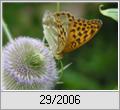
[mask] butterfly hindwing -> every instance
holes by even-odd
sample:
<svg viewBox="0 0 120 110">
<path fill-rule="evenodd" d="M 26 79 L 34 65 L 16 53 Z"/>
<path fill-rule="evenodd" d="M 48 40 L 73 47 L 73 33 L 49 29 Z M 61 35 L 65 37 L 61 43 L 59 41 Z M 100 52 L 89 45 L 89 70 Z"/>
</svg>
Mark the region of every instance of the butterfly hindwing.
<svg viewBox="0 0 120 110">
<path fill-rule="evenodd" d="M 93 36 L 97 33 L 100 28 L 102 24 L 101 20 L 97 19 L 89 20 L 83 19 L 79 19 L 77 20 L 73 20 L 75 21 L 71 23 L 69 29 L 68 39 L 65 47 L 63 51 L 64 53 L 73 51 L 74 50 L 85 44 L 87 42 L 92 38 L 93 38 Z"/>
</svg>

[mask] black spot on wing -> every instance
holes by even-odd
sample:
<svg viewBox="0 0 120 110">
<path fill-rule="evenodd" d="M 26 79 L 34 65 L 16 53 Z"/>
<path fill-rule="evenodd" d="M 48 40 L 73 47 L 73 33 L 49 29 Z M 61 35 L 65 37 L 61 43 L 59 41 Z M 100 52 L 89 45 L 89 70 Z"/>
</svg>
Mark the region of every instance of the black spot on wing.
<svg viewBox="0 0 120 110">
<path fill-rule="evenodd" d="M 79 25 L 82 26 L 82 23 L 80 21 Z"/>
<path fill-rule="evenodd" d="M 88 25 L 84 23 L 83 26 L 84 26 Z"/>
<path fill-rule="evenodd" d="M 74 23 L 75 24 L 77 24 L 76 20 Z"/>
<path fill-rule="evenodd" d="M 57 14 L 55 15 L 59 17 L 60 15 L 60 13 L 55 13 Z"/>
<path fill-rule="evenodd" d="M 84 41 L 86 41 L 86 38 L 89 36 L 87 35 L 88 34 L 84 35 L 83 39 L 84 37 Z"/>
<path fill-rule="evenodd" d="M 70 32 L 75 32 L 75 29 L 71 29 L 73 30 L 70 30 Z"/>
<path fill-rule="evenodd" d="M 61 36 L 63 33 L 62 29 L 60 32 Z"/>
<path fill-rule="evenodd" d="M 78 24 L 74 24 L 73 27 L 76 27 L 77 25 Z"/>
<path fill-rule="evenodd" d="M 77 31 L 80 31 L 80 27 L 77 27 Z"/>
<path fill-rule="evenodd" d="M 69 18 L 70 23 L 72 21 L 74 20 L 71 18 Z"/>
<path fill-rule="evenodd" d="M 95 32 L 96 31 L 92 29 L 90 32 L 90 34 L 94 34 Z"/>
<path fill-rule="evenodd" d="M 85 29 L 84 34 L 87 34 L 88 31 L 86 30 Z"/>
<path fill-rule="evenodd" d="M 67 13 L 68 18 L 71 17 L 70 13 Z"/>
<path fill-rule="evenodd" d="M 79 45 L 80 43 L 80 38 L 77 38 L 76 40 Z"/>
<path fill-rule="evenodd" d="M 73 38 L 76 38 L 76 35 L 74 33 Z"/>
<path fill-rule="evenodd" d="M 82 27 L 82 31 L 86 30 L 84 29 L 86 28 Z"/>
<path fill-rule="evenodd" d="M 64 36 L 66 36 L 66 32 L 64 30 Z"/>
<path fill-rule="evenodd" d="M 83 34 L 80 32 L 77 34 L 80 36 Z"/>
</svg>

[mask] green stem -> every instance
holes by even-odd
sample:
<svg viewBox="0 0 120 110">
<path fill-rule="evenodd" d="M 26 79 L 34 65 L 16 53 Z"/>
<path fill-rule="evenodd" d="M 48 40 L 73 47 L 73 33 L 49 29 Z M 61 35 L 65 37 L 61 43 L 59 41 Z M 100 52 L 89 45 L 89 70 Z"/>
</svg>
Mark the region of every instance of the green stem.
<svg viewBox="0 0 120 110">
<path fill-rule="evenodd" d="M 60 4 L 61 3 L 57 2 L 57 12 L 61 11 L 60 10 Z"/>
<path fill-rule="evenodd" d="M 44 44 L 45 42 L 45 38 L 44 36 L 42 40 L 43 42 Z"/>
<path fill-rule="evenodd" d="M 63 65 L 62 61 L 60 59 L 59 61 L 61 66 L 61 70 L 60 79 L 63 75 L 63 69 L 64 71 L 63 67 L 64 68 Z"/>
<path fill-rule="evenodd" d="M 12 38 L 12 36 L 8 28 L 6 22 L 5 24 L 4 20 L 2 20 L 2 25 L 5 32 L 7 36 L 9 41 L 10 41 L 14 40 Z"/>
</svg>

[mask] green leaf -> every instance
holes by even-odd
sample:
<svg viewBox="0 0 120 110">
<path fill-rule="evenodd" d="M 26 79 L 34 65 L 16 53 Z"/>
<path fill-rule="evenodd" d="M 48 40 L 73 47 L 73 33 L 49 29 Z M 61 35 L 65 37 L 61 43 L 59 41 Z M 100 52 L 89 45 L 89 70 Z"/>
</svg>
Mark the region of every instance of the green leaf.
<svg viewBox="0 0 120 110">
<path fill-rule="evenodd" d="M 101 6 L 100 4 L 99 9 L 102 15 L 103 14 L 105 16 L 109 17 L 115 20 L 116 21 L 118 21 L 118 9 L 117 8 L 113 8 L 105 9 L 106 10 L 100 9 L 104 6 L 102 4 Z"/>
<path fill-rule="evenodd" d="M 58 73 L 59 73 L 68 68 L 72 63 L 70 63 L 68 64 L 59 70 Z"/>
</svg>

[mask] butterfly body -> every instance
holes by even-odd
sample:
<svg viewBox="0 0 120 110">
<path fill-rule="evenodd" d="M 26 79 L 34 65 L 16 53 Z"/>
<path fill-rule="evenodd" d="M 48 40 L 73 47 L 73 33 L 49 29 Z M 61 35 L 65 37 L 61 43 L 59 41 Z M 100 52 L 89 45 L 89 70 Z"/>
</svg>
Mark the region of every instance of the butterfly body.
<svg viewBox="0 0 120 110">
<path fill-rule="evenodd" d="M 48 16 L 46 17 L 48 18 L 44 19 L 45 22 L 52 22 L 52 24 L 48 24 L 48 26 L 47 27 L 44 23 L 44 33 L 45 37 L 47 40 L 50 47 L 53 52 L 53 53 L 57 60 L 62 58 L 64 53 L 67 53 L 75 50 L 83 45 L 87 42 L 92 38 L 94 37 L 94 36 L 98 31 L 101 27 L 102 25 L 102 21 L 98 19 L 87 20 L 85 19 L 75 19 L 75 17 L 69 13 L 65 12 L 58 12 L 60 13 L 55 13 Z M 51 20 L 50 21 L 47 19 L 50 19 L 51 17 Z M 49 35 L 50 33 L 52 34 L 51 36 Z M 49 28 L 51 29 L 48 29 Z"/>
</svg>

